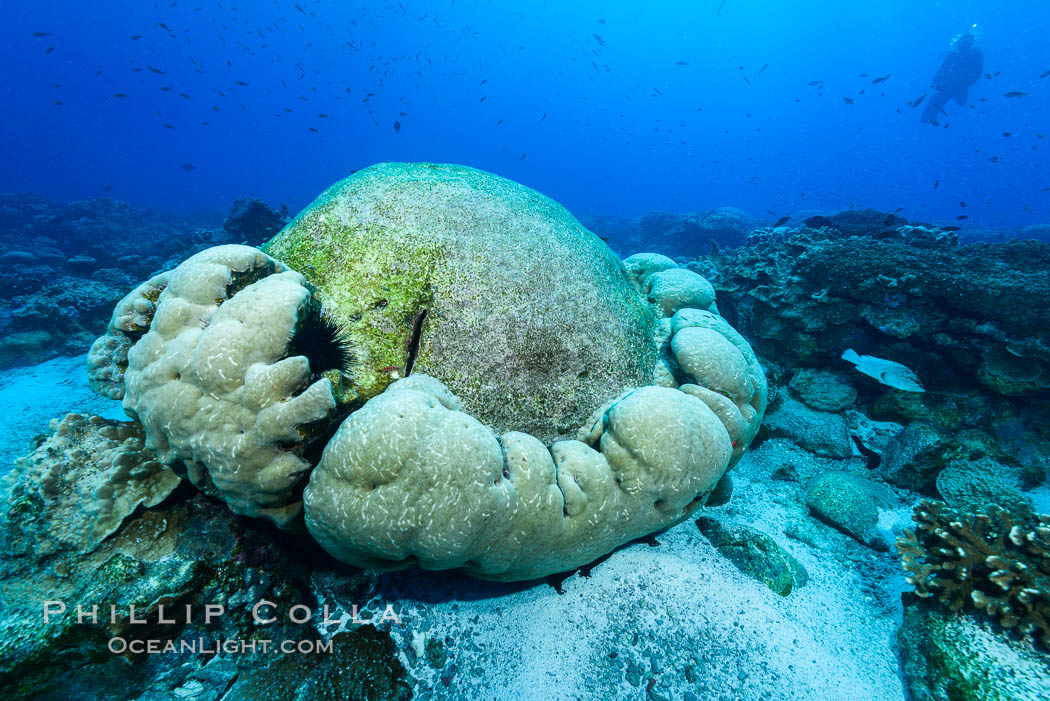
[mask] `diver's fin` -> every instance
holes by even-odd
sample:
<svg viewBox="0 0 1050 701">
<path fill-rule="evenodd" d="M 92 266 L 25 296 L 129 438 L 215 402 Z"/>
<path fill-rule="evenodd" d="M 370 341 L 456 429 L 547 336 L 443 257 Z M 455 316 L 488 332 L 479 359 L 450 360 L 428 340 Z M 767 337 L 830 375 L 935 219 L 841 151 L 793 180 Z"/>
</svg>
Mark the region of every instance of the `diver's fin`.
<svg viewBox="0 0 1050 701">
<path fill-rule="evenodd" d="M 937 125 L 937 120 L 945 104 L 949 98 L 943 93 L 938 91 L 929 97 L 927 101 L 921 117 L 921 122 Z"/>
</svg>

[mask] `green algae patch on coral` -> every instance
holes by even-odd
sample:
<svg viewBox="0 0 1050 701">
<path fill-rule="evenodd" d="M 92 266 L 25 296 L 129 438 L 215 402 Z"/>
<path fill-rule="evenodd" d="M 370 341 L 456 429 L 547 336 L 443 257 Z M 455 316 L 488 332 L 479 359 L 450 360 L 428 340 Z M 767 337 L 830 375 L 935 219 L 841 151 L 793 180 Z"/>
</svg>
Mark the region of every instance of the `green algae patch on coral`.
<svg viewBox="0 0 1050 701">
<path fill-rule="evenodd" d="M 654 311 L 634 289 L 619 258 L 559 204 L 529 188 L 485 172 L 461 166 L 424 163 L 384 163 L 367 168 L 331 186 L 270 242 L 267 252 L 304 275 L 316 289 L 326 311 L 337 324 L 351 354 L 347 395 L 363 402 L 381 393 L 391 382 L 414 371 L 434 376 L 461 398 L 467 411 L 498 430 L 524 430 L 547 442 L 571 434 L 596 407 L 627 388 L 649 384 L 657 358 Z"/>
</svg>

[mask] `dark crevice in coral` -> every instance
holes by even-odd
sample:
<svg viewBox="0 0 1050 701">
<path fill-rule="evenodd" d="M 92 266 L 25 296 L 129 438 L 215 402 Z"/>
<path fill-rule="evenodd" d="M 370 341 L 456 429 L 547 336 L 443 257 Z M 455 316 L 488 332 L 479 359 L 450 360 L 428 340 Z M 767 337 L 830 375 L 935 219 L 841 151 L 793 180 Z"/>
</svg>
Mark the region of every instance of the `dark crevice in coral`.
<svg viewBox="0 0 1050 701">
<path fill-rule="evenodd" d="M 250 267 L 243 271 L 231 270 L 230 281 L 226 287 L 226 299 L 228 299 L 246 287 L 276 272 L 276 267 L 272 262 L 268 261 L 263 265 Z"/>
<path fill-rule="evenodd" d="M 422 328 L 428 313 L 427 309 L 423 307 L 415 316 L 413 320 L 413 325 L 408 347 L 408 355 L 405 368 L 405 377 L 409 376 L 412 372 L 418 351 L 421 338 Z"/>
<path fill-rule="evenodd" d="M 356 403 L 341 407 L 331 417 L 301 425 L 299 429 L 306 437 L 297 454 L 315 467 L 320 461 L 324 449 L 333 437 L 344 419 L 359 408 L 361 404 Z"/>
</svg>

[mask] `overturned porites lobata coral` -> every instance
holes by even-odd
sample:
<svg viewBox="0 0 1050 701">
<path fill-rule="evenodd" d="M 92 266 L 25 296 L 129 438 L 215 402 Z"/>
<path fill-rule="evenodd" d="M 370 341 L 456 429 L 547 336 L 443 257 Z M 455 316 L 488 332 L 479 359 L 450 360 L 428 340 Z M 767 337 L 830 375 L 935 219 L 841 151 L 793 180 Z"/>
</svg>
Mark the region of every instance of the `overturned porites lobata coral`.
<svg viewBox="0 0 1050 701">
<path fill-rule="evenodd" d="M 904 568 L 910 572 L 907 581 L 915 587 L 915 593 L 922 598 L 935 597 L 954 611 L 970 606 L 993 617 L 1002 627 L 1039 640 L 1045 645 L 1050 645 L 1050 516 L 1021 517 L 997 506 L 990 505 L 973 513 L 953 509 L 940 502 L 923 500 L 916 507 L 912 517 L 918 526 L 896 541 Z"/>
</svg>

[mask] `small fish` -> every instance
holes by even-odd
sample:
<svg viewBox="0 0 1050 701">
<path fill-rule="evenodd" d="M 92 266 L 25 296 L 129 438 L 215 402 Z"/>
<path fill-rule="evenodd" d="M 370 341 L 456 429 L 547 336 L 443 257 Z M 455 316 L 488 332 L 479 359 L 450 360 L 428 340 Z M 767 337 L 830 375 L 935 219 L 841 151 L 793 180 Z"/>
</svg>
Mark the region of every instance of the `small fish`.
<svg viewBox="0 0 1050 701">
<path fill-rule="evenodd" d="M 143 38 L 143 35 L 135 34 L 136 35 L 132 35 L 128 38 L 131 40 L 138 40 Z"/>
<path fill-rule="evenodd" d="M 1013 91 L 1005 93 L 1004 97 L 1009 98 L 1016 98 L 1025 96 L 1029 93 L 1022 91 Z"/>
<path fill-rule="evenodd" d="M 600 46 L 605 47 L 606 45 L 605 41 L 601 36 L 596 33 L 595 33 L 591 36 L 593 36 Z"/>
<path fill-rule="evenodd" d="M 939 185 L 939 179 L 936 179 L 933 188 L 934 190 L 938 189 Z"/>
<path fill-rule="evenodd" d="M 960 201 L 960 207 L 962 208 L 966 208 L 967 206 L 966 202 L 964 201 Z"/>
<path fill-rule="evenodd" d="M 762 74 L 768 67 L 769 64 L 767 63 L 765 64 L 764 64 L 758 73 L 758 74 Z"/>
<path fill-rule="evenodd" d="M 808 86 L 814 86 L 823 85 L 823 81 L 821 80 L 814 80 L 808 82 Z"/>
<path fill-rule="evenodd" d="M 163 126 L 166 128 L 173 130 L 177 129 L 176 128 L 176 127 L 168 123 L 165 123 Z"/>
<path fill-rule="evenodd" d="M 53 46 L 49 46 L 45 51 L 45 55 L 46 54 L 50 55 L 54 50 L 56 48 L 52 45 Z"/>
<path fill-rule="evenodd" d="M 128 97 L 128 95 L 124 93 L 114 93 L 113 97 L 122 99 Z"/>
<path fill-rule="evenodd" d="M 154 25 L 172 34 L 172 30 L 166 25 L 162 22 L 158 22 Z"/>
<path fill-rule="evenodd" d="M 547 118 L 548 114 L 549 113 L 545 112 L 539 121 L 542 122 Z"/>
<path fill-rule="evenodd" d="M 239 86 L 246 86 L 250 83 L 247 81 L 243 81 L 237 80 L 239 81 L 235 81 L 235 84 Z"/>
<path fill-rule="evenodd" d="M 395 133 L 399 133 L 401 129 L 401 125 L 400 121 L 395 120 L 393 123 L 393 127 L 395 131 Z"/>
<path fill-rule="evenodd" d="M 689 65 L 688 62 L 678 60 L 680 61 L 676 61 L 676 65 L 679 66 L 685 66 Z"/>
<path fill-rule="evenodd" d="M 921 393 L 926 391 L 919 379 L 912 370 L 897 362 L 868 355 L 860 355 L 851 348 L 843 352 L 841 358 L 853 364 L 859 372 L 875 379 L 880 383 L 898 390 Z"/>
<path fill-rule="evenodd" d="M 309 131 L 313 132 L 314 133 L 318 133 L 319 131 L 319 130 L 313 127 L 309 127 Z"/>
<path fill-rule="evenodd" d="M 197 167 L 192 163 L 186 162 L 188 163 L 184 163 L 180 166 L 183 170 L 187 171 L 191 171 L 196 169 Z"/>
<path fill-rule="evenodd" d="M 892 74 L 885 74 L 887 75 L 874 78 L 871 82 L 873 84 L 878 84 L 882 83 L 886 81 L 890 78 Z"/>
<path fill-rule="evenodd" d="M 925 99 L 928 95 L 928 92 L 924 92 L 922 96 L 909 103 L 912 108 L 918 107 Z"/>
<path fill-rule="evenodd" d="M 147 69 L 152 72 L 157 74 L 161 74 L 161 75 L 165 74 L 165 71 L 147 64 Z"/>
<path fill-rule="evenodd" d="M 852 105 L 854 104 L 854 100 L 852 98 L 848 97 L 843 97 L 843 101 L 847 104 Z"/>
<path fill-rule="evenodd" d="M 948 225 L 950 226 L 939 227 L 942 231 L 953 232 L 961 230 L 961 226 L 952 225 Z"/>
<path fill-rule="evenodd" d="M 50 36 L 51 34 L 50 32 L 38 31 L 39 32 L 34 32 L 33 31 L 32 36 L 36 38 L 40 38 Z"/>
<path fill-rule="evenodd" d="M 716 13 L 716 16 L 720 16 L 721 13 L 727 1 L 728 0 L 721 0 L 721 2 Z"/>
<path fill-rule="evenodd" d="M 790 215 L 779 218 L 773 226 L 773 228 L 777 228 L 782 226 L 790 220 Z"/>
<path fill-rule="evenodd" d="M 1050 70 L 1046 70 L 1048 71 L 1045 71 L 1039 75 L 1039 79 L 1043 79 L 1049 77 L 1050 77 Z"/>
<path fill-rule="evenodd" d="M 524 160 L 527 154 L 526 153 L 522 153 L 519 159 L 519 161 L 522 160 Z"/>
</svg>

